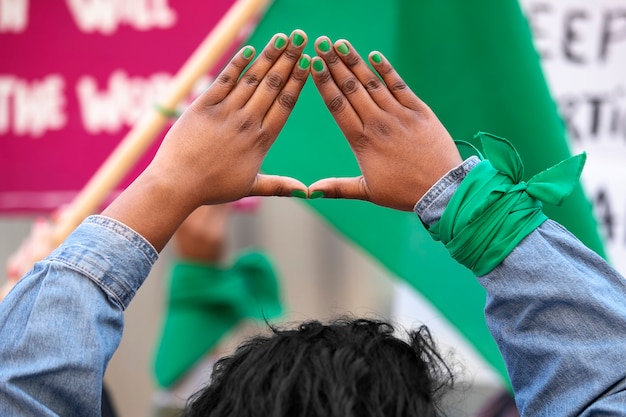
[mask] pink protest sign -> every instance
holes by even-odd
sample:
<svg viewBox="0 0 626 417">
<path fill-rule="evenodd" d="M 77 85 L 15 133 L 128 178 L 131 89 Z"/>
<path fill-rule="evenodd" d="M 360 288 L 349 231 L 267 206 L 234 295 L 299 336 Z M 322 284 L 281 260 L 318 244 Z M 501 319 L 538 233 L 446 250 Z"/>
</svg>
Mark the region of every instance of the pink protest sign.
<svg viewBox="0 0 626 417">
<path fill-rule="evenodd" d="M 113 0 L 0 0 L 0 212 L 20 212 L 51 211 L 71 201 L 124 136 L 142 112 L 152 109 L 172 77 L 230 7 L 235 0 L 127 0 L 122 2 Z M 153 152 L 148 154 L 126 181 L 134 177 Z M 207 80 L 199 83 L 199 88 L 206 87 Z"/>
</svg>

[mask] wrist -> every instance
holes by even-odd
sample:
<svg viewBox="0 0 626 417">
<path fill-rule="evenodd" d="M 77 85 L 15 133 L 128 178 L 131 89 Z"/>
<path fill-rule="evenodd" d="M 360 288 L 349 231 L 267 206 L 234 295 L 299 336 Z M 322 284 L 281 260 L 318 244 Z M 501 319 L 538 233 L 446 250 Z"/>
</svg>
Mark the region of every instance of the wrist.
<svg viewBox="0 0 626 417">
<path fill-rule="evenodd" d="M 457 166 L 449 171 L 436 182 L 422 197 L 414 207 L 414 211 L 426 226 L 430 226 L 438 221 L 455 191 L 466 176 L 481 160 L 474 156 L 467 159 Z"/>
<path fill-rule="evenodd" d="M 101 213 L 123 223 L 141 235 L 147 240 L 160 252 L 178 227 L 195 208 L 198 204 L 183 192 L 184 188 L 172 182 L 163 175 L 154 175 L 148 168 Z"/>
</svg>

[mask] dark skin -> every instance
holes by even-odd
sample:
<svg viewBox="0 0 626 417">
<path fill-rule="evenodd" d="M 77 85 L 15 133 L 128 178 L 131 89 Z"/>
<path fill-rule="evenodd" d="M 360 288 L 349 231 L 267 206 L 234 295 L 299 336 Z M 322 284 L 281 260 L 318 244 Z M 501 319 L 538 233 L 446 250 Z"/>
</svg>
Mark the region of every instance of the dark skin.
<svg viewBox="0 0 626 417">
<path fill-rule="evenodd" d="M 406 85 L 382 54 L 371 53 L 368 60 L 382 78 L 382 83 L 347 41 L 339 40 L 326 53 L 319 49 L 320 42 L 330 41 L 323 36 L 315 41 L 318 56 L 311 60 L 323 63 L 322 70 L 312 69 L 312 77 L 322 97 L 348 141 L 360 166 L 362 175 L 354 178 L 326 178 L 307 186 L 290 177 L 259 174 L 262 162 L 284 125 L 310 72 L 309 66 L 298 65 L 307 39 L 303 31 L 295 30 L 289 38 L 281 34 L 275 35 L 238 83 L 237 81 L 253 56 L 246 57 L 243 49 L 239 51 L 209 89 L 196 100 L 170 130 L 151 164 L 102 214 L 121 221 L 142 235 L 160 251 L 185 219 L 200 206 L 226 203 L 247 196 L 290 196 L 296 189 L 310 195 L 316 191 L 323 191 L 326 198 L 342 198 L 359 199 L 399 210 L 410 211 L 426 191 L 447 172 L 463 162 L 449 134 L 431 110 Z M 275 41 L 278 36 L 286 40 L 286 45 L 276 49 Z M 297 47 L 293 41 L 296 34 L 305 38 L 304 42 Z"/>
<path fill-rule="evenodd" d="M 259 170 L 264 158 L 286 121 L 309 74 L 309 68 L 297 65 L 306 41 L 296 47 L 292 41 L 295 33 L 305 36 L 302 31 L 295 31 L 289 39 L 283 34 L 275 35 L 239 82 L 237 80 L 252 58 L 244 55 L 245 48 L 239 51 L 208 90 L 198 97 L 170 129 L 154 159 L 146 169 L 102 214 L 120 220 L 150 241 L 158 252 L 162 249 L 185 218 L 200 206 L 230 202 L 249 195 L 270 196 L 290 196 L 293 190 L 307 191 L 307 186 L 292 178 L 259 174 Z M 278 36 L 288 42 L 279 49 L 274 46 Z"/>
<path fill-rule="evenodd" d="M 312 77 L 323 99 L 349 143 L 361 169 L 362 175 L 354 178 L 327 178 L 310 185 L 310 191 L 323 191 L 326 198 L 346 198 L 366 200 L 379 205 L 405 211 L 411 211 L 417 202 L 435 182 L 447 172 L 462 162 L 452 138 L 428 106 L 413 93 L 382 54 L 375 52 L 370 53 L 369 61 L 382 78 L 382 83 L 347 40 L 338 40 L 328 52 L 320 51 L 319 44 L 324 41 L 331 42 L 327 37 L 320 37 L 315 43 L 318 56 L 312 59 L 325 62 L 322 71 L 312 70 Z M 376 53 L 380 60 L 379 64 L 372 59 Z M 338 47 L 345 51 L 347 47 L 347 53 L 340 53 Z"/>
</svg>

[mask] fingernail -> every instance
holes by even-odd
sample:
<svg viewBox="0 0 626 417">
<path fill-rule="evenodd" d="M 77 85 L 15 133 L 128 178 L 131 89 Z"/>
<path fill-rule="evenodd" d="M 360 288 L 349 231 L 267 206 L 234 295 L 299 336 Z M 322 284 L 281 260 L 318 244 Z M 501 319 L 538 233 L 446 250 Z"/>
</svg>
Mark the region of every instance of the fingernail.
<svg viewBox="0 0 626 417">
<path fill-rule="evenodd" d="M 304 41 L 305 40 L 303 36 L 298 33 L 295 33 L 293 37 L 293 42 L 295 46 L 301 46 Z"/>
<path fill-rule="evenodd" d="M 377 64 L 382 62 L 382 58 L 380 54 L 376 53 L 374 53 L 371 57 L 372 61 Z"/>
<path fill-rule="evenodd" d="M 284 46 L 286 42 L 281 36 L 277 37 L 274 43 L 275 48 L 280 49 Z"/>
<path fill-rule="evenodd" d="M 349 49 L 347 45 L 346 44 L 342 42 L 337 47 L 337 51 L 344 55 L 346 55 L 349 53 Z"/>
<path fill-rule="evenodd" d="M 300 190 L 295 190 L 291 192 L 291 196 L 293 197 L 305 199 L 307 198 L 307 195 L 304 191 Z"/>
<path fill-rule="evenodd" d="M 310 198 L 311 199 L 315 199 L 324 197 L 324 192 L 322 191 L 315 191 L 311 193 Z"/>
<path fill-rule="evenodd" d="M 328 52 L 330 49 L 330 45 L 328 41 L 326 40 L 324 40 L 318 44 L 318 47 L 320 51 L 324 52 Z"/>
<path fill-rule="evenodd" d="M 243 52 L 243 57 L 247 59 L 251 57 L 253 53 L 253 49 L 249 47 L 245 47 L 245 48 Z"/>
<path fill-rule="evenodd" d="M 314 60 L 312 64 L 313 69 L 318 72 L 322 71 L 324 69 L 324 65 L 321 59 L 316 59 L 318 60 Z"/>
<path fill-rule="evenodd" d="M 308 57 L 304 56 L 300 59 L 299 63 L 299 67 L 302 69 L 307 69 L 309 66 L 310 60 Z"/>
</svg>

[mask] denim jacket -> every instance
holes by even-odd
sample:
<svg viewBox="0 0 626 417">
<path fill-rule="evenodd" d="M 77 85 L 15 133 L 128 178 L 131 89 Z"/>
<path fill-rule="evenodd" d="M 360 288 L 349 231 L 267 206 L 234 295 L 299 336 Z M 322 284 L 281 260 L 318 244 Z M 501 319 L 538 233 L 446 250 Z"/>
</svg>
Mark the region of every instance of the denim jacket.
<svg viewBox="0 0 626 417">
<path fill-rule="evenodd" d="M 485 311 L 487 323 L 503 354 L 515 392 L 516 400 L 523 416 L 626 416 L 626 280 L 556 222 L 546 221 L 520 243 L 504 261 L 490 273 L 478 278 L 488 295 Z M 120 341 L 123 328 L 123 312 L 147 276 L 158 254 L 145 239 L 121 223 L 102 216 L 91 216 L 82 223 L 56 251 L 35 266 L 0 304 L 0 416 L 96 416 L 100 414 L 101 385 L 105 369 Z M 427 225 L 437 221 L 456 187 L 477 161 L 469 159 L 441 179 L 416 205 L 415 211 Z"/>
</svg>

